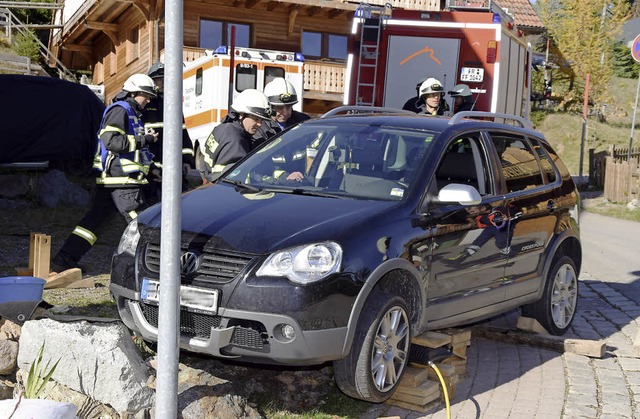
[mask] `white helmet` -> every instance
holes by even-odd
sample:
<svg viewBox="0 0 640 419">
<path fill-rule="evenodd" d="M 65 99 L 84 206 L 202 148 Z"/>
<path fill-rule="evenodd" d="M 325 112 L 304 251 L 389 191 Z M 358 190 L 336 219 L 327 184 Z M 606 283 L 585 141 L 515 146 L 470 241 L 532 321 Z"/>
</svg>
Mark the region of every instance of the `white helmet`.
<svg viewBox="0 0 640 419">
<path fill-rule="evenodd" d="M 459 84 L 455 86 L 454 86 L 452 90 L 447 93 L 453 97 L 459 97 L 457 96 L 464 97 L 471 96 L 472 94 L 468 85 L 464 84 Z"/>
<path fill-rule="evenodd" d="M 264 93 L 267 97 L 270 104 L 274 106 L 293 105 L 298 103 L 297 95 L 292 83 L 281 77 L 274 79 L 265 86 Z"/>
<path fill-rule="evenodd" d="M 444 89 L 442 83 L 438 80 L 434 78 L 429 78 L 424 81 L 420 87 L 419 92 L 419 96 L 422 96 L 426 94 L 435 93 L 439 93 L 444 96 Z"/>
<path fill-rule="evenodd" d="M 144 74 L 134 74 L 127 79 L 124 84 L 122 90 L 132 93 L 141 92 L 147 93 L 153 97 L 157 97 L 156 88 L 154 81 L 148 76 Z"/>
<path fill-rule="evenodd" d="M 255 89 L 247 89 L 243 91 L 235 98 L 231 107 L 236 113 L 249 114 L 266 120 L 270 119 L 271 111 L 271 107 L 267 98 L 263 93 Z"/>
</svg>

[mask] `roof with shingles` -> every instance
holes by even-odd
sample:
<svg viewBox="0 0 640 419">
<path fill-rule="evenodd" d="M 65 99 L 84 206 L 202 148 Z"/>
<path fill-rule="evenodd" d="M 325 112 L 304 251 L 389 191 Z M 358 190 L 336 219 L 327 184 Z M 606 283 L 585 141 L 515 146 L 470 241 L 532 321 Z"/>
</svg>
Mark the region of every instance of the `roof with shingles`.
<svg viewBox="0 0 640 419">
<path fill-rule="evenodd" d="M 545 27 L 538 15 L 532 6 L 529 0 L 499 0 L 493 1 L 514 17 L 515 23 L 518 26 L 526 28 L 544 29 Z"/>
</svg>

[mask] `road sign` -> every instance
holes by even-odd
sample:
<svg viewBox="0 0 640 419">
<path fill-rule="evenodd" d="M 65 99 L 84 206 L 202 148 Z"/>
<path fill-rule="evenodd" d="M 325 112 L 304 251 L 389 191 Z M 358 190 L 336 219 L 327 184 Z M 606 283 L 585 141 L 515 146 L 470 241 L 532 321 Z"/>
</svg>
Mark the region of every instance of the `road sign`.
<svg viewBox="0 0 640 419">
<path fill-rule="evenodd" d="M 631 52 L 632 56 L 635 61 L 640 62 L 640 33 L 634 40 L 631 47 Z"/>
</svg>

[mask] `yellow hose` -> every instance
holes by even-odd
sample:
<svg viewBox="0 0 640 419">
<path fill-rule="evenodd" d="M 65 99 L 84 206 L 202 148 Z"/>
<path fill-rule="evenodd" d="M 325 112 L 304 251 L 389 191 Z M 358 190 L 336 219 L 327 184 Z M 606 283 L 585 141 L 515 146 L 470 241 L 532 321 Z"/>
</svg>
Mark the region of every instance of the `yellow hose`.
<svg viewBox="0 0 640 419">
<path fill-rule="evenodd" d="M 447 419 L 451 419 L 450 412 L 450 405 L 447 387 L 443 377 L 441 373 L 437 367 L 432 361 L 428 361 L 428 365 L 433 368 L 440 381 L 443 391 L 445 402 Z"/>
</svg>

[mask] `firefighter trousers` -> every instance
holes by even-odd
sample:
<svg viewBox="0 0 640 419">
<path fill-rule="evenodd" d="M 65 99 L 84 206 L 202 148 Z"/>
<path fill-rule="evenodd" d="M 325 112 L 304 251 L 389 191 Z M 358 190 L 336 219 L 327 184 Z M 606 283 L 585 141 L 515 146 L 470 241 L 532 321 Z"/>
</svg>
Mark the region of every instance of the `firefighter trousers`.
<svg viewBox="0 0 640 419">
<path fill-rule="evenodd" d="M 97 187 L 92 206 L 75 228 L 72 233 L 66 240 L 58 254 L 64 259 L 76 265 L 82 256 L 89 251 L 98 239 L 98 234 L 110 219 L 118 212 L 122 214 L 127 222 L 137 217 L 137 213 L 150 205 L 153 201 L 149 202 L 142 187 L 136 188 L 124 188 L 118 189 L 102 187 Z"/>
</svg>

